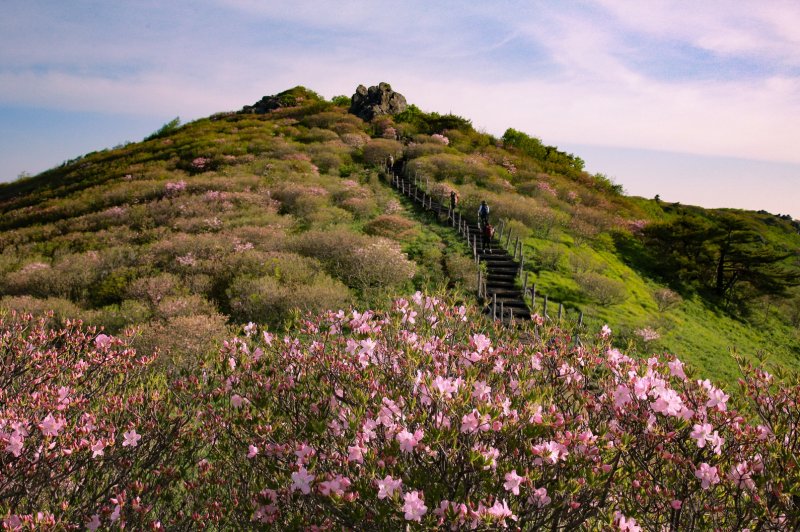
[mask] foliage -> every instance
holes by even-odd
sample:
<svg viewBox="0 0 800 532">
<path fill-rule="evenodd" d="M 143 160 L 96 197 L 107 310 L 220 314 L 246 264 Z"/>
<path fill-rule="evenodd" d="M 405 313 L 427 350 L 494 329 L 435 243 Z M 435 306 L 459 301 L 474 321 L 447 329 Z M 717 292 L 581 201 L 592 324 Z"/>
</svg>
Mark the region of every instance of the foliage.
<svg viewBox="0 0 800 532">
<path fill-rule="evenodd" d="M 0 489 L 0 514 L 6 527 L 180 529 L 210 526 L 221 529 L 266 528 L 280 530 L 314 527 L 388 529 L 473 528 L 488 530 L 512 525 L 524 529 L 794 529 L 800 525 L 796 494 L 800 440 L 800 381 L 796 375 L 771 376 L 764 368 L 741 362 L 741 399 L 736 399 L 710 381 L 697 379 L 677 358 L 665 355 L 640 360 L 611 347 L 609 327 L 577 346 L 570 331 L 536 326 L 522 335 L 489 324 L 467 308 L 417 293 L 412 298 L 396 300 L 390 312 L 331 312 L 304 318 L 282 339 L 251 323 L 199 368 L 186 368 L 187 377 L 169 376 L 160 384 L 141 380 L 152 357 L 140 357 L 121 340 L 75 326 L 48 332 L 39 321 L 0 322 L 3 409 L 0 413 L 0 463 L 6 480 Z"/>
<path fill-rule="evenodd" d="M 143 140 L 148 141 L 166 137 L 173 133 L 179 128 L 181 124 L 180 117 L 175 117 L 175 118 L 166 123 L 160 128 L 155 132 L 150 135 Z"/>
</svg>

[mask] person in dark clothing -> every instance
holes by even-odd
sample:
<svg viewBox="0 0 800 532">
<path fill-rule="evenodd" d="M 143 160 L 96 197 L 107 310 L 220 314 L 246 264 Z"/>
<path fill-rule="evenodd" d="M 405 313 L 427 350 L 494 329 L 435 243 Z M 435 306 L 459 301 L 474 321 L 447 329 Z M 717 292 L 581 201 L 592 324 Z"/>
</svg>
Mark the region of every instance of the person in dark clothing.
<svg viewBox="0 0 800 532">
<path fill-rule="evenodd" d="M 450 209 L 454 212 L 457 205 L 458 199 L 457 193 L 455 191 L 451 191 L 450 196 Z"/>
<path fill-rule="evenodd" d="M 479 208 L 478 213 L 481 226 L 488 225 L 489 221 L 488 222 L 489 212 L 489 207 L 485 200 L 483 200 Z"/>
<path fill-rule="evenodd" d="M 488 249 L 491 253 L 491 241 L 493 237 L 494 233 L 494 228 L 487 222 L 482 225 L 481 230 L 482 243 L 482 247 L 484 254 Z"/>
</svg>

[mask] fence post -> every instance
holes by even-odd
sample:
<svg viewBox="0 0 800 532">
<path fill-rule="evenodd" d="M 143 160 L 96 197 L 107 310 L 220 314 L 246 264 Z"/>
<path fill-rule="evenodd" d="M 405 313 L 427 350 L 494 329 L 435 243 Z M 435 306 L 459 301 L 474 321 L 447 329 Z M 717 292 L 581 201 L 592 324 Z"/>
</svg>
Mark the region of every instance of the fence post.
<svg viewBox="0 0 800 532">
<path fill-rule="evenodd" d="M 492 312 L 493 320 L 497 320 L 497 296 L 496 291 L 493 295 Z"/>
<path fill-rule="evenodd" d="M 523 297 L 527 294 L 528 276 L 528 272 L 525 272 L 524 276 L 523 285 Z"/>
<path fill-rule="evenodd" d="M 548 316 L 547 316 L 548 296 L 546 295 L 544 296 L 543 307 L 543 316 L 546 320 Z"/>
<path fill-rule="evenodd" d="M 498 239 L 498 241 L 502 242 L 502 239 L 504 232 L 505 221 L 503 219 L 501 222 L 500 233 Z"/>
<path fill-rule="evenodd" d="M 582 327 L 583 323 L 583 311 L 580 311 L 578 321 L 578 327 Z"/>
<path fill-rule="evenodd" d="M 507 252 L 507 249 L 510 243 L 511 232 L 510 229 L 507 235 L 506 243 L 504 247 L 506 250 Z"/>
<path fill-rule="evenodd" d="M 522 273 L 524 270 L 524 255 L 523 257 L 521 253 L 520 256 L 520 263 L 519 274 L 522 275 Z M 525 277 L 526 285 L 527 283 L 527 273 L 526 271 Z M 523 293 L 524 295 L 524 291 L 523 289 Z"/>
<path fill-rule="evenodd" d="M 482 295 L 482 272 L 480 268 L 478 268 L 478 289 L 477 287 L 478 293 L 478 294 L 479 299 Z"/>
<path fill-rule="evenodd" d="M 502 300 L 500 303 L 500 316 L 501 322 L 503 321 L 504 317 L 504 303 Z"/>
<path fill-rule="evenodd" d="M 517 249 L 519 245 L 519 238 L 518 236 L 515 238 L 514 251 L 513 257 L 516 261 L 517 255 Z"/>
<path fill-rule="evenodd" d="M 562 317 L 563 307 L 563 303 L 559 303 L 558 316 L 558 321 L 560 322 Z"/>
</svg>

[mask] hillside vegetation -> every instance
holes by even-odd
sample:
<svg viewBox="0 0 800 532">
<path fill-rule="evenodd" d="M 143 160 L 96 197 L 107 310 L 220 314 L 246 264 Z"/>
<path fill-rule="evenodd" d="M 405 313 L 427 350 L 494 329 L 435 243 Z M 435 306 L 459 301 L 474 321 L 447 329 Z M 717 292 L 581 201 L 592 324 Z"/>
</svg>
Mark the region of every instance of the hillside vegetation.
<svg viewBox="0 0 800 532">
<path fill-rule="evenodd" d="M 176 119 L 143 141 L 81 157 L 34 177 L 0 186 L 0 306 L 7 309 L 56 312 L 56 320 L 77 317 L 115 333 L 133 325 L 141 327 L 135 345 L 143 349 L 162 348 L 177 363 L 210 348 L 236 327 L 251 322 L 289 328 L 301 311 L 319 311 L 359 303 L 382 309 L 391 295 L 445 286 L 469 293 L 477 271 L 454 233 L 428 222 L 391 190 L 380 170 L 390 156 L 405 162 L 405 172 L 423 179 L 433 194 L 459 192 L 461 212 L 472 215 L 483 198 L 491 205 L 493 221 L 521 240 L 529 282 L 553 304 L 562 303 L 572 320 L 580 310 L 589 326 L 611 325 L 618 343 L 649 352 L 672 351 L 707 374 L 729 381 L 737 374 L 729 349 L 751 356 L 762 354 L 784 366 L 800 369 L 800 295 L 798 291 L 798 223 L 766 213 L 705 209 L 624 196 L 621 186 L 603 175 L 585 173 L 583 160 L 511 128 L 499 139 L 475 130 L 467 118 L 424 112 L 412 105 L 400 115 L 375 117 L 370 123 L 348 113 L 349 98 L 327 100 L 299 86 L 276 96 L 281 106 L 264 115 L 224 113 L 181 126 Z"/>
</svg>

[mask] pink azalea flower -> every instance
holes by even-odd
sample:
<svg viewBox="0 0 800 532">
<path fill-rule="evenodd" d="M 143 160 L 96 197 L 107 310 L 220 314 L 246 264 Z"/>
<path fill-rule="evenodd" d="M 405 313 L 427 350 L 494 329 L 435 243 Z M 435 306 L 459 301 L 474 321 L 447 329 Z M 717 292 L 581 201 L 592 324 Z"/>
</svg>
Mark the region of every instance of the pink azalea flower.
<svg viewBox="0 0 800 532">
<path fill-rule="evenodd" d="M 123 433 L 124 439 L 123 444 L 122 442 L 123 447 L 129 446 L 136 447 L 138 443 L 142 436 L 138 434 L 135 429 L 131 429 L 131 430 Z"/>
<path fill-rule="evenodd" d="M 291 486 L 291 491 L 298 490 L 307 495 L 310 493 L 310 483 L 314 480 L 315 476 L 309 473 L 304 466 L 300 466 L 299 470 L 291 474 L 292 485 Z"/>
<path fill-rule="evenodd" d="M 603 339 L 608 338 L 611 334 L 612 332 L 610 328 L 606 323 L 602 328 L 600 334 Z"/>
<path fill-rule="evenodd" d="M 701 463 L 700 467 L 695 472 L 696 477 L 701 480 L 701 487 L 704 489 L 708 489 L 712 485 L 717 485 L 720 481 L 716 467 L 709 466 L 707 463 Z"/>
<path fill-rule="evenodd" d="M 97 530 L 101 525 L 100 519 L 98 514 L 94 514 L 89 521 L 85 523 L 85 527 L 89 530 L 93 532 Z"/>
<path fill-rule="evenodd" d="M 235 394 L 231 396 L 231 404 L 232 404 L 234 408 L 241 408 L 245 400 L 239 395 Z"/>
<path fill-rule="evenodd" d="M 23 437 L 20 433 L 16 432 L 9 437 L 6 447 L 5 451 L 12 454 L 16 457 L 20 457 L 23 447 Z"/>
<path fill-rule="evenodd" d="M 505 519 L 509 518 L 516 521 L 517 517 L 513 514 L 507 504 L 507 502 L 505 499 L 501 502 L 496 500 L 493 506 L 487 509 L 486 513 L 491 516 L 499 520 L 504 524 Z"/>
<path fill-rule="evenodd" d="M 671 501 L 671 507 L 675 510 L 680 510 L 682 506 L 682 501 L 676 499 Z"/>
<path fill-rule="evenodd" d="M 711 441 L 711 437 L 713 429 L 713 425 L 706 423 L 702 424 L 695 424 L 692 431 L 690 435 L 694 440 L 695 438 L 698 448 L 704 448 L 707 442 Z"/>
<path fill-rule="evenodd" d="M 103 456 L 104 454 L 105 443 L 101 440 L 96 441 L 91 447 L 92 454 L 92 458 L 95 458 L 99 456 Z"/>
<path fill-rule="evenodd" d="M 612 394 L 613 399 L 615 408 L 621 409 L 627 404 L 632 401 L 631 393 L 628 387 L 624 385 L 620 384 Z"/>
<path fill-rule="evenodd" d="M 402 509 L 405 513 L 404 516 L 406 520 L 412 520 L 420 522 L 422 517 L 426 513 L 428 509 L 418 491 L 413 491 L 404 495 L 404 504 Z"/>
<path fill-rule="evenodd" d="M 518 475 L 515 469 L 510 472 L 505 474 L 505 479 L 504 488 L 506 491 L 510 491 L 515 495 L 519 495 L 520 491 L 520 487 L 521 483 L 525 480 L 525 477 Z"/>
<path fill-rule="evenodd" d="M 329 496 L 342 496 L 351 484 L 350 480 L 348 478 L 341 475 L 336 475 L 336 477 L 330 480 L 321 482 L 319 485 L 320 492 L 324 495 Z"/>
<path fill-rule="evenodd" d="M 116 504 L 115 508 L 109 517 L 111 521 L 112 522 L 116 522 L 120 517 L 121 510 L 121 506 Z"/>
<path fill-rule="evenodd" d="M 395 492 L 399 490 L 402 484 L 402 479 L 394 479 L 388 475 L 382 480 L 377 480 L 378 492 L 378 499 L 384 499 L 388 497 L 392 497 Z"/>
<path fill-rule="evenodd" d="M 402 451 L 410 453 L 414 451 L 415 448 L 424 435 L 423 429 L 417 429 L 413 434 L 404 429 L 395 436 L 400 445 L 401 452 Z"/>
<path fill-rule="evenodd" d="M 487 338 L 484 334 L 476 334 L 472 336 L 472 342 L 477 352 L 481 353 L 485 350 L 491 346 L 491 340 Z"/>
<path fill-rule="evenodd" d="M 658 396 L 655 402 L 651 403 L 651 407 L 655 412 L 671 416 L 678 416 L 683 408 L 683 403 L 681 398 L 674 390 L 661 388 L 658 392 Z"/>
<path fill-rule="evenodd" d="M 621 512 L 617 511 L 615 516 L 617 520 L 617 525 L 620 531 L 629 532 L 641 532 L 641 528 L 636 522 L 635 518 L 629 518 L 622 514 Z"/>
<path fill-rule="evenodd" d="M 363 463 L 363 453 L 367 449 L 358 443 L 355 445 L 348 447 L 348 461 L 351 462 Z"/>
<path fill-rule="evenodd" d="M 534 504 L 539 508 L 546 506 L 551 503 L 551 498 L 548 496 L 546 488 L 543 487 L 538 489 L 534 489 L 531 496 L 530 495 L 529 501 Z"/>
<path fill-rule="evenodd" d="M 96 348 L 101 349 L 106 349 L 111 346 L 112 338 L 105 334 L 99 334 L 95 339 L 95 344 Z"/>
<path fill-rule="evenodd" d="M 44 436 L 57 436 L 61 429 L 65 426 L 66 422 L 63 418 L 57 419 L 52 416 L 52 414 L 48 414 L 39 425 L 40 428 Z"/>
<path fill-rule="evenodd" d="M 677 358 L 667 364 L 670 370 L 671 375 L 679 378 L 685 381 L 687 378 L 684 371 L 684 364 Z"/>
<path fill-rule="evenodd" d="M 258 453 L 259 451 L 258 447 L 254 445 L 250 444 L 248 447 L 248 451 L 247 458 L 250 459 L 254 458 Z"/>
</svg>

